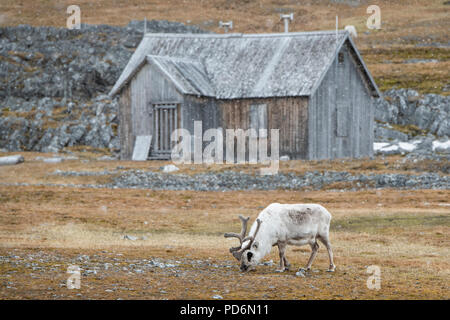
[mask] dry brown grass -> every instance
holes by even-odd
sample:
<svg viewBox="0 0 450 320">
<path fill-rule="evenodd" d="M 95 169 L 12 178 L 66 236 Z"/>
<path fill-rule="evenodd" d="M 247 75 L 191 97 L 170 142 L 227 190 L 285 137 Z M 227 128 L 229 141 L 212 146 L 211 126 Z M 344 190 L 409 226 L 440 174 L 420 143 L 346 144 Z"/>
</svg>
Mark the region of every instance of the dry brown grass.
<svg viewBox="0 0 450 320">
<path fill-rule="evenodd" d="M 364 31 L 365 26 L 368 15 L 365 10 L 369 4 L 364 4 L 356 7 L 343 4 L 331 3 L 327 0 L 312 1 L 295 1 L 263 0 L 255 1 L 223 0 L 185 0 L 181 3 L 175 0 L 159 1 L 131 0 L 99 0 L 93 1 L 81 0 L 77 2 L 82 11 L 82 19 L 84 23 L 97 24 L 125 25 L 131 20 L 155 19 L 159 20 L 163 19 L 201 25 L 206 21 L 210 21 L 214 23 L 204 25 L 208 29 L 219 32 L 218 21 L 232 19 L 235 23 L 235 32 L 279 32 L 283 30 L 283 25 L 279 20 L 279 12 L 293 12 L 297 18 L 291 24 L 291 30 L 305 30 L 334 29 L 336 15 L 340 16 L 342 25 L 353 24 L 360 30 Z M 426 36 L 435 35 L 448 39 L 445 30 L 449 23 L 447 18 L 449 9 L 441 0 L 428 1 L 424 0 L 405 0 L 397 1 L 381 0 L 377 2 L 381 9 L 383 26 L 382 30 L 376 33 L 378 39 L 393 39 L 406 35 Z M 67 17 L 66 8 L 74 2 L 67 0 L 55 2 L 43 0 L 1 0 L 0 7 L 4 16 L 3 23 L 11 25 L 24 24 L 40 25 L 65 26 Z"/>
<path fill-rule="evenodd" d="M 226 298 L 287 299 L 449 299 L 448 279 L 450 275 L 450 215 L 449 192 L 445 190 L 371 190 L 354 192 L 296 191 L 202 192 L 45 187 L 41 186 L 15 187 L 0 186 L 0 255 L 39 253 L 63 256 L 58 264 L 46 262 L 44 266 L 56 269 L 51 272 L 38 273 L 29 268 L 10 263 L 0 264 L 0 280 L 13 282 L 16 289 L 10 289 L 0 286 L 0 298 L 5 299 L 18 298 L 22 299 L 45 298 L 52 299 L 56 293 L 61 298 L 122 298 L 171 299 L 180 298 L 209 299 L 217 291 Z M 324 272 L 328 264 L 325 252 L 322 248 L 313 267 L 319 271 L 310 277 L 300 279 L 293 276 L 295 269 L 306 263 L 310 249 L 305 247 L 290 247 L 287 254 L 294 268 L 285 274 L 274 273 L 275 266 L 260 266 L 255 272 L 242 276 L 237 269 L 237 264 L 228 253 L 228 248 L 235 243 L 222 237 L 224 232 L 239 229 L 238 214 L 248 215 L 255 219 L 259 211 L 272 202 L 290 203 L 307 202 L 321 203 L 333 213 L 331 232 L 338 270 L 331 275 Z M 162 270 L 155 270 L 144 275 L 101 272 L 95 276 L 83 277 L 83 288 L 74 292 L 58 285 L 66 279 L 65 269 L 76 254 L 86 254 L 103 262 L 110 261 L 111 254 L 121 253 L 125 259 L 139 259 L 155 257 L 185 261 L 177 268 L 184 276 L 176 277 Z M 15 175 L 19 181 L 48 182 L 40 179 L 56 168 L 78 170 L 112 169 L 118 166 L 156 169 L 165 162 L 134 163 L 130 162 L 70 161 L 52 165 L 30 160 L 21 165 L 12 167 L 0 167 L 0 180 L 12 182 Z M 368 290 L 365 284 L 367 278 L 366 269 L 368 265 L 380 265 L 382 272 L 382 290 Z M 356 172 L 381 169 L 356 160 L 333 163 Z M 198 259 L 221 265 L 232 264 L 233 268 L 226 271 L 211 267 L 194 267 L 192 262 Z M 327 162 L 302 163 L 302 170 L 311 170 L 334 164 Z M 122 238 L 125 233 L 139 237 L 146 236 L 145 240 L 128 241 Z M 134 289 L 104 292 L 113 284 Z M 266 259 L 278 261 L 276 248 Z M 27 160 L 39 155 L 26 153 Z"/>
</svg>

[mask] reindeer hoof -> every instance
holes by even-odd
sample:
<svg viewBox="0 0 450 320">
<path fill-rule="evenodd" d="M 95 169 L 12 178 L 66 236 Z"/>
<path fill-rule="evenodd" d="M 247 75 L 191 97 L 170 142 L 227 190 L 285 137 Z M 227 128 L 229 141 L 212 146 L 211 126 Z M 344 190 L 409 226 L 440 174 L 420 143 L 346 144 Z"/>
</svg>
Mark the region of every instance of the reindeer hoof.
<svg viewBox="0 0 450 320">
<path fill-rule="evenodd" d="M 336 267 L 334 266 L 332 267 L 331 267 L 326 271 L 329 272 L 335 272 Z"/>
<path fill-rule="evenodd" d="M 285 271 L 284 267 L 283 269 L 279 268 L 281 269 L 276 269 L 275 272 L 277 272 L 281 273 Z"/>
</svg>

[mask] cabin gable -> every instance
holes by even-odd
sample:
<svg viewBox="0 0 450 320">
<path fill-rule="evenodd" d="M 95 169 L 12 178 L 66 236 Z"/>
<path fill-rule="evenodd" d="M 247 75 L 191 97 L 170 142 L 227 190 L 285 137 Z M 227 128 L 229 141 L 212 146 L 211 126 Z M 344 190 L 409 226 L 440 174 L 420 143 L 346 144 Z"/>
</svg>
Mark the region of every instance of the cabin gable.
<svg viewBox="0 0 450 320">
<path fill-rule="evenodd" d="M 309 159 L 323 159 L 370 156 L 373 154 L 373 120 L 374 113 L 373 108 L 372 87 L 351 47 L 344 44 L 337 53 L 326 74 L 310 99 L 310 103 L 308 111 L 309 117 Z"/>
</svg>

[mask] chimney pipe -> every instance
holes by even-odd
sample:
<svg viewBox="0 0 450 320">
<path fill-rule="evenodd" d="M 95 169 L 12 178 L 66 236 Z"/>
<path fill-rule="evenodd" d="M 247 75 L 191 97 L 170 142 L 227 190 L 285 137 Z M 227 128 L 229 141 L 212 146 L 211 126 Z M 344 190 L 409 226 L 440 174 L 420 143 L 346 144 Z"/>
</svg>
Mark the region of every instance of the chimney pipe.
<svg viewBox="0 0 450 320">
<path fill-rule="evenodd" d="M 219 22 L 219 26 L 220 28 L 224 28 L 226 34 L 228 31 L 228 29 L 233 29 L 233 21 L 224 22 L 220 21 Z"/>
<path fill-rule="evenodd" d="M 281 14 L 280 16 L 280 20 L 284 20 L 284 32 L 287 33 L 289 32 L 289 20 L 292 21 L 293 21 L 293 13 L 289 13 L 291 14 Z"/>
</svg>

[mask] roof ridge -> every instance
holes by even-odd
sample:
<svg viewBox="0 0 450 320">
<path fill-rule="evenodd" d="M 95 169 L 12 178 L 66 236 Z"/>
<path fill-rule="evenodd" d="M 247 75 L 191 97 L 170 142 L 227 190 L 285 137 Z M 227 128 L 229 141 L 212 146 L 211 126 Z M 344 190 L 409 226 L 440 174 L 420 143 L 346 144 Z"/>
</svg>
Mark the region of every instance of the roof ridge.
<svg viewBox="0 0 450 320">
<path fill-rule="evenodd" d="M 201 34 L 179 33 L 148 33 L 143 36 L 146 37 L 155 37 L 178 38 L 236 38 L 253 38 L 276 37 L 288 37 L 303 36 L 326 35 L 331 35 L 336 34 L 336 30 L 321 30 L 317 31 L 292 32 L 284 33 L 255 33 L 251 34 L 241 33 L 231 33 L 219 34 L 215 33 L 211 34 Z M 348 33 L 348 30 L 338 30 L 338 34 L 343 34 Z"/>
</svg>

